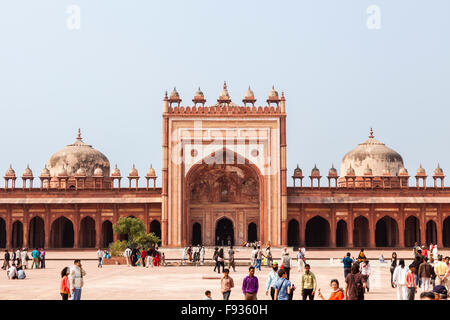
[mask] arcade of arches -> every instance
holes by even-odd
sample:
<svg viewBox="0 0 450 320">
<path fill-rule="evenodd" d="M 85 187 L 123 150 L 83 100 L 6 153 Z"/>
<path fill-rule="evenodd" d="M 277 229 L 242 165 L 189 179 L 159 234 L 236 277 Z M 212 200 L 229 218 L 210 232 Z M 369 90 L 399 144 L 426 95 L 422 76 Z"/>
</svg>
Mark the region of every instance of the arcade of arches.
<svg viewBox="0 0 450 320">
<path fill-rule="evenodd" d="M 439 230 L 436 221 L 432 219 L 421 223 L 419 218 L 415 216 L 410 216 L 404 220 L 404 224 L 389 215 L 378 216 L 376 221 L 373 220 L 374 229 L 371 228 L 370 217 L 360 215 L 356 217 L 351 222 L 347 218 L 341 219 L 318 215 L 314 216 L 309 216 L 308 220 L 291 216 L 288 223 L 287 242 L 287 246 L 328 247 L 353 247 L 360 248 L 391 247 L 412 247 L 415 242 L 427 244 L 435 244 L 441 241 L 441 246 L 450 247 L 450 216 L 443 220 L 443 228 Z M 305 221 L 303 229 L 300 221 Z"/>
</svg>

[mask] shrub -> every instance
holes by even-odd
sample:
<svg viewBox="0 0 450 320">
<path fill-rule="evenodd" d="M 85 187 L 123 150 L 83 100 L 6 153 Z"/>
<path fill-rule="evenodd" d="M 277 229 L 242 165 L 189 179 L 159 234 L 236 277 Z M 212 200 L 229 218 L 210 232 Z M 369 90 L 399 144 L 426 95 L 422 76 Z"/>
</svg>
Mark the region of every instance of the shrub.
<svg viewBox="0 0 450 320">
<path fill-rule="evenodd" d="M 123 254 L 123 253 L 128 245 L 127 241 L 125 240 L 122 241 L 118 240 L 109 244 L 109 249 L 111 256 L 122 256 Z"/>
</svg>

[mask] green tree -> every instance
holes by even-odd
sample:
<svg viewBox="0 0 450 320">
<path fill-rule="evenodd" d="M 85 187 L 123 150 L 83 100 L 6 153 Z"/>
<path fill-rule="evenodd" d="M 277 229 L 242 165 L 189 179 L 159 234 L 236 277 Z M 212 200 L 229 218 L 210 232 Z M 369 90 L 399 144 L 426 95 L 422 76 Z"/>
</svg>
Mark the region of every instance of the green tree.
<svg viewBox="0 0 450 320">
<path fill-rule="evenodd" d="M 145 234 L 145 226 L 143 222 L 139 219 L 131 217 L 121 217 L 113 227 L 114 231 L 115 232 L 119 234 L 124 234 L 128 236 L 128 241 L 133 241 L 133 239 L 141 234 Z"/>
<path fill-rule="evenodd" d="M 142 248 L 149 247 L 160 242 L 160 238 L 153 233 L 146 234 L 145 228 L 146 230 L 144 223 L 139 219 L 131 217 L 122 217 L 114 224 L 113 229 L 115 233 L 127 235 L 129 241 L 117 241 L 111 244 L 110 247 L 111 253 L 114 249 L 114 256 L 120 256 L 127 246 L 134 246 Z"/>
</svg>

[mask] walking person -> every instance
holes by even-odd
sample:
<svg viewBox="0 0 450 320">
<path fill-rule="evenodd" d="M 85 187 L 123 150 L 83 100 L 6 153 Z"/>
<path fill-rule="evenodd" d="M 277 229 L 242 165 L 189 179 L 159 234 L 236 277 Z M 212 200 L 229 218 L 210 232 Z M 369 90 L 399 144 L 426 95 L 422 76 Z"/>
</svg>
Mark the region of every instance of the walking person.
<svg viewBox="0 0 450 320">
<path fill-rule="evenodd" d="M 351 273 L 347 275 L 346 281 L 345 294 L 345 300 L 364 300 L 364 289 L 366 286 L 366 282 L 363 275 L 361 275 L 360 270 L 359 263 L 354 263 L 351 269 Z"/>
<path fill-rule="evenodd" d="M 223 272 L 223 276 L 221 280 L 221 291 L 223 295 L 223 300 L 229 300 L 230 294 L 231 294 L 231 290 L 234 286 L 234 282 L 232 278 L 229 275 L 229 269 L 224 269 Z"/>
<path fill-rule="evenodd" d="M 286 252 L 282 257 L 282 266 L 285 271 L 286 271 L 287 279 L 289 280 L 290 273 L 291 259 L 288 252 Z"/>
<path fill-rule="evenodd" d="M 97 253 L 98 264 L 98 268 L 102 268 L 103 252 L 99 247 Z"/>
<path fill-rule="evenodd" d="M 62 298 L 62 300 L 67 300 L 72 297 L 71 296 L 70 286 L 69 279 L 68 277 L 70 273 L 70 268 L 68 267 L 62 268 L 61 275 L 60 294 Z"/>
<path fill-rule="evenodd" d="M 442 255 L 438 255 L 438 261 L 434 266 L 434 271 L 436 275 L 436 280 L 438 280 L 436 284 L 437 285 L 447 286 L 446 285 L 447 281 L 446 277 L 447 271 L 448 273 L 448 268 L 447 264 L 443 261 L 443 257 Z"/>
<path fill-rule="evenodd" d="M 46 252 L 43 247 L 42 249 L 41 247 L 40 254 L 40 258 L 39 256 L 40 262 L 40 267 L 41 269 L 45 269 Z"/>
<path fill-rule="evenodd" d="M 76 259 L 75 261 L 74 259 L 74 266 L 71 268 L 69 276 L 70 290 L 72 296 L 72 300 L 80 300 L 81 298 L 81 293 L 84 282 L 83 278 L 86 274 L 85 270 L 82 267 L 82 265 L 80 259 Z"/>
<path fill-rule="evenodd" d="M 292 284 L 291 283 L 287 278 L 287 276 L 285 270 L 281 269 L 279 270 L 278 271 L 278 279 L 275 286 L 275 293 L 274 295 L 275 299 L 273 300 L 289 300 L 289 297 L 291 293 L 292 288 Z"/>
<path fill-rule="evenodd" d="M 143 247 L 141 251 L 140 257 L 141 261 L 142 267 L 145 267 L 146 266 L 145 262 L 146 262 L 147 253 L 144 247 Z"/>
<path fill-rule="evenodd" d="M 405 284 L 407 292 L 407 300 L 414 300 L 415 298 L 415 293 L 417 293 L 417 287 L 415 279 L 416 279 L 415 272 L 415 267 L 414 263 L 409 265 L 409 270 L 406 276 Z"/>
<path fill-rule="evenodd" d="M 354 261 L 351 257 L 351 256 L 350 252 L 347 252 L 345 257 L 343 258 L 342 263 L 343 261 L 344 273 L 344 278 L 345 280 L 347 276 L 351 271 L 351 267 L 354 262 Z"/>
<path fill-rule="evenodd" d="M 149 268 L 149 266 L 153 268 L 154 251 L 155 250 L 153 246 L 149 248 L 147 252 L 147 258 L 146 267 Z"/>
<path fill-rule="evenodd" d="M 182 265 L 186 265 L 187 255 L 187 249 L 188 248 L 184 247 L 182 253 Z"/>
<path fill-rule="evenodd" d="M 217 247 L 215 247 L 213 255 L 213 259 L 215 262 L 215 266 L 213 271 L 215 272 L 217 270 L 218 266 L 218 256 L 219 248 Z"/>
<path fill-rule="evenodd" d="M 255 271 L 255 267 L 250 265 L 249 270 L 249 275 L 248 275 L 243 279 L 242 290 L 245 300 L 257 300 L 257 295 L 259 286 L 259 282 L 257 277 L 254 275 Z"/>
<path fill-rule="evenodd" d="M 260 246 L 257 247 L 256 256 L 255 269 L 259 269 L 257 270 L 261 271 L 262 255 L 263 255 Z"/>
<path fill-rule="evenodd" d="M 359 263 L 363 262 L 366 258 L 363 247 L 360 251 L 359 256 L 358 254 L 357 262 Z"/>
<path fill-rule="evenodd" d="M 395 269 L 397 266 L 397 253 L 395 252 L 393 252 L 391 258 L 391 264 L 390 268 L 391 278 L 391 285 L 393 289 L 394 287 L 393 276 Z"/>
<path fill-rule="evenodd" d="M 14 266 L 15 266 L 16 262 L 16 254 L 14 250 L 15 249 L 11 249 L 11 265 Z"/>
<path fill-rule="evenodd" d="M 35 269 L 38 269 L 39 267 L 39 263 L 40 253 L 38 249 L 39 248 L 35 248 L 35 250 L 33 250 L 31 254 L 33 261 L 32 267 L 31 268 L 35 267 Z"/>
<path fill-rule="evenodd" d="M 399 265 L 395 268 L 393 275 L 392 282 L 392 286 L 397 288 L 397 300 L 406 300 L 406 288 L 405 284 L 406 280 L 406 275 L 408 271 L 406 267 L 405 268 L 405 263 L 404 259 L 400 259 L 399 261 Z"/>
<path fill-rule="evenodd" d="M 235 267 L 235 252 L 232 245 L 231 247 L 230 245 L 230 249 L 228 251 L 228 269 L 232 268 L 234 272 L 236 272 Z"/>
<path fill-rule="evenodd" d="M 424 256 L 424 262 L 421 263 L 419 267 L 418 275 L 421 280 L 421 286 L 422 292 L 429 291 L 430 285 L 431 276 L 432 268 L 431 264 L 428 263 L 428 257 Z"/>
<path fill-rule="evenodd" d="M 315 290 L 316 292 L 317 283 L 315 275 L 310 271 L 310 266 L 309 264 L 305 264 L 305 271 L 303 275 L 302 274 L 301 285 L 302 300 L 307 300 L 308 296 L 310 300 L 314 300 Z"/>
<path fill-rule="evenodd" d="M 21 252 L 19 248 L 16 251 L 16 265 L 19 266 L 21 262 Z"/>
<path fill-rule="evenodd" d="M 222 271 L 224 268 L 224 252 L 223 248 L 220 248 L 220 249 L 217 255 L 218 273 L 220 273 L 220 268 L 222 265 Z"/>
<path fill-rule="evenodd" d="M 297 255 L 298 267 L 298 271 L 302 273 L 304 268 L 305 262 L 305 256 L 301 248 L 299 248 L 298 251 Z"/>
<path fill-rule="evenodd" d="M 251 266 L 255 266 L 256 269 L 256 262 L 257 252 L 257 248 L 258 247 L 254 246 L 252 251 L 251 253 L 251 257 L 250 264 Z"/>
<path fill-rule="evenodd" d="M 10 268 L 9 260 L 10 262 L 10 255 L 8 250 L 6 248 L 5 251 L 4 258 L 4 262 L 2 268 L 4 270 L 6 270 Z"/>
<path fill-rule="evenodd" d="M 370 279 L 371 269 L 369 264 L 369 260 L 366 259 L 363 263 L 361 267 L 361 273 L 365 278 L 366 282 L 366 286 L 365 291 L 366 289 L 368 293 L 370 288 L 370 284 L 369 277 Z"/>
<path fill-rule="evenodd" d="M 202 265 L 204 265 L 205 249 L 203 246 L 200 249 L 200 265 L 204 266 Z"/>
<path fill-rule="evenodd" d="M 266 255 L 267 263 L 267 267 L 272 267 L 273 262 L 273 258 L 270 246 L 269 245 L 266 249 Z"/>
<path fill-rule="evenodd" d="M 131 266 L 131 260 L 132 250 L 128 247 L 127 247 L 124 252 L 124 257 L 126 258 L 127 266 Z"/>
<path fill-rule="evenodd" d="M 23 249 L 21 253 L 21 261 L 22 267 L 23 269 L 27 269 L 28 261 L 29 257 L 28 256 L 27 248 L 23 248 Z"/>
<path fill-rule="evenodd" d="M 272 300 L 275 300 L 275 288 L 278 278 L 279 280 L 278 269 L 278 263 L 276 262 L 274 262 L 272 266 L 272 270 L 270 271 L 266 281 L 266 285 L 265 289 L 266 291 L 266 295 L 270 294 Z"/>
</svg>

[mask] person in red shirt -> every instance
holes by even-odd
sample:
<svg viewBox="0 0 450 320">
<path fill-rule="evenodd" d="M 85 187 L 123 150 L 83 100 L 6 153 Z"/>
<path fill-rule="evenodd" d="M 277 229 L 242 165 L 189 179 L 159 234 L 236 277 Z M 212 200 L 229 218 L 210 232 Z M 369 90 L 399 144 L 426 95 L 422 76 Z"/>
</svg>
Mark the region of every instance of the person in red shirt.
<svg viewBox="0 0 450 320">
<path fill-rule="evenodd" d="M 71 296 L 70 286 L 68 276 L 70 272 L 70 268 L 69 267 L 65 267 L 61 272 L 61 276 L 60 293 L 63 301 L 64 300 L 68 300 Z"/>
<path fill-rule="evenodd" d="M 147 254 L 144 248 L 142 248 L 141 254 L 140 259 L 141 257 L 141 264 L 144 268 L 145 266 L 145 261 Z"/>
<path fill-rule="evenodd" d="M 426 247 L 424 246 L 422 246 L 422 254 L 424 257 L 428 257 L 428 253 Z"/>
<path fill-rule="evenodd" d="M 406 279 L 405 284 L 407 291 L 407 300 L 414 300 L 415 296 L 415 293 L 417 293 L 417 287 L 415 281 L 415 266 L 414 264 L 410 264 L 408 273 L 406 275 Z"/>
</svg>

